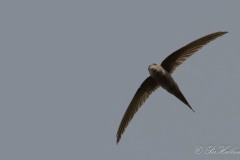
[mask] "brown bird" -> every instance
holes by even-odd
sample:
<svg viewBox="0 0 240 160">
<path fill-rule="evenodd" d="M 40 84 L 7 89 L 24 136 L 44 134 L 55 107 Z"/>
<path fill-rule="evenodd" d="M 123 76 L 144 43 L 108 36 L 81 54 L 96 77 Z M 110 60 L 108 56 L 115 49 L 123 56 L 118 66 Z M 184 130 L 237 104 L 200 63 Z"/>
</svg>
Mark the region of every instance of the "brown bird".
<svg viewBox="0 0 240 160">
<path fill-rule="evenodd" d="M 217 38 L 229 32 L 216 32 L 211 34 L 210 34 L 203 37 L 194 41 L 183 47 L 174 52 L 165 59 L 161 64 L 162 65 L 154 64 L 149 65 L 148 69 L 150 74 L 150 76 L 144 80 L 144 81 L 138 89 L 128 107 L 123 117 L 117 132 L 117 143 L 120 141 L 121 137 L 130 121 L 131 121 L 134 115 L 150 95 L 151 93 L 161 86 L 163 88 L 175 96 L 185 104 L 194 112 L 194 111 L 184 96 L 181 92 L 177 84 L 174 80 L 171 75 L 176 68 L 177 67 L 185 61 L 185 60 L 196 52 L 203 47 L 203 46 Z"/>
</svg>

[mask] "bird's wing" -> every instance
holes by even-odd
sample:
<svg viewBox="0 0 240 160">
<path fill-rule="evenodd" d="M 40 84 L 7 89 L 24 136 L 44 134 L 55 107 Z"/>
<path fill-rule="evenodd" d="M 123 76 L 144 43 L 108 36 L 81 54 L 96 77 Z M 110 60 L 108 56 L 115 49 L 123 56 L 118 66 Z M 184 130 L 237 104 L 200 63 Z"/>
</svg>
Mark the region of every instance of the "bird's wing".
<svg viewBox="0 0 240 160">
<path fill-rule="evenodd" d="M 161 64 L 161 65 L 164 69 L 170 73 L 172 73 L 176 68 L 177 67 L 185 61 L 185 60 L 196 52 L 203 47 L 203 46 L 217 38 L 229 32 L 216 32 L 211 34 L 210 34 L 196 40 L 181 48 L 174 52 L 165 59 Z"/>
<path fill-rule="evenodd" d="M 118 143 L 121 137 L 121 136 L 125 130 L 125 129 L 129 123 L 132 119 L 134 115 L 146 100 L 154 90 L 156 90 L 159 86 L 153 79 L 150 75 L 141 85 L 138 89 L 128 107 L 123 117 L 117 132 L 117 143 Z"/>
</svg>

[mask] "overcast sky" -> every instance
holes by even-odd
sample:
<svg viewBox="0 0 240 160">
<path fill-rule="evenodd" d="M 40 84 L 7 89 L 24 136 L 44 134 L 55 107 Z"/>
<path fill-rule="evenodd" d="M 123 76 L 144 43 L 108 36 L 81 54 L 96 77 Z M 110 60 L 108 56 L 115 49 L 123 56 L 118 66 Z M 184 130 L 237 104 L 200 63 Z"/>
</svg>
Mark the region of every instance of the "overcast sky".
<svg viewBox="0 0 240 160">
<path fill-rule="evenodd" d="M 157 1 L 129 0 L 114 1 L 106 0 L 81 0 L 77 1 L 49 0 L 34 1 L 26 0 L 0 1 L 0 96 L 0 160 L 95 160 L 119 160 L 176 159 L 180 160 L 193 159 L 197 160 L 220 159 L 240 159 L 240 154 L 217 154 L 207 152 L 208 147 L 216 148 L 221 145 L 240 148 L 240 89 L 239 85 L 240 79 L 239 69 L 240 57 L 240 23 L 239 19 L 240 11 L 240 1 L 227 0 L 210 1 L 206 0 L 196 1 L 187 0 L 177 1 Z M 126 109 L 138 87 L 149 74 L 147 69 L 149 64 L 162 62 L 169 54 L 190 42 L 196 39 L 217 31 L 228 31 L 229 33 L 211 42 L 177 68 L 173 75 L 181 90 L 196 113 L 192 112 L 187 106 L 164 90 L 160 89 L 153 93 L 135 116 L 123 135 L 120 143 L 116 146 L 116 134 L 119 124 Z M 202 147 L 202 151 L 198 155 L 195 150 Z"/>
</svg>

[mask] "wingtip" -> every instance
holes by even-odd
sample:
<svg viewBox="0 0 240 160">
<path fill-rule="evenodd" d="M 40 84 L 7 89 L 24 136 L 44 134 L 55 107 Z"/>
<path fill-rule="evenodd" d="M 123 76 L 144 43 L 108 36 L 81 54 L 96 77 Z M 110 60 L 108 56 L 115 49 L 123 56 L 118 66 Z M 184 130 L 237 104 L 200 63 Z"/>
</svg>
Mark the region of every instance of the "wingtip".
<svg viewBox="0 0 240 160">
<path fill-rule="evenodd" d="M 219 31 L 219 33 L 226 34 L 229 32 L 227 31 Z"/>
<path fill-rule="evenodd" d="M 121 136 L 117 135 L 116 145 L 117 143 L 117 146 L 121 138 Z"/>
</svg>

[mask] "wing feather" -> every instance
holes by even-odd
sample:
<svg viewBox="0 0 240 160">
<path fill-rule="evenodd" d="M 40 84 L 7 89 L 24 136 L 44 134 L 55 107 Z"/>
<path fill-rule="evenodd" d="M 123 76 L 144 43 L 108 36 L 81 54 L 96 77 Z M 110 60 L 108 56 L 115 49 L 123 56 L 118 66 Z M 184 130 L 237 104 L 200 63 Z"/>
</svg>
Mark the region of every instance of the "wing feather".
<svg viewBox="0 0 240 160">
<path fill-rule="evenodd" d="M 170 73 L 172 73 L 176 68 L 177 67 L 181 64 L 188 58 L 200 49 L 205 45 L 219 37 L 229 32 L 216 32 L 211 34 L 210 34 L 196 40 L 190 43 L 174 52 L 165 59 L 161 64 L 161 65 L 164 69 Z"/>
<path fill-rule="evenodd" d="M 121 121 L 119 128 L 117 132 L 117 144 L 121 138 L 121 136 L 124 132 L 129 123 L 132 119 L 135 114 L 142 105 L 150 95 L 153 91 L 155 91 L 159 86 L 153 79 L 150 75 L 141 85 L 138 89 L 128 107 Z"/>
</svg>

